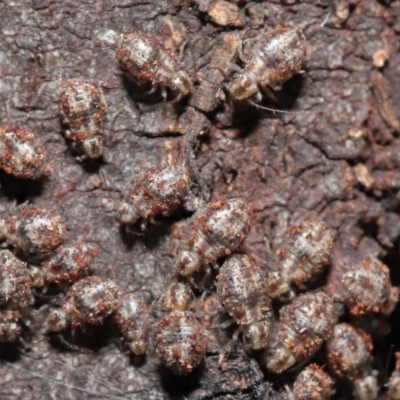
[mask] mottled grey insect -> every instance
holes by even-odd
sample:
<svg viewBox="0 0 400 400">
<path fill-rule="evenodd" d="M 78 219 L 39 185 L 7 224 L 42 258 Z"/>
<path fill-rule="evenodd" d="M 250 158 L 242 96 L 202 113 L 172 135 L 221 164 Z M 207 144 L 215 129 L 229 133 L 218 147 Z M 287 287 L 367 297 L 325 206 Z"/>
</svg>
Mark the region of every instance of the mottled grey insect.
<svg viewBox="0 0 400 400">
<path fill-rule="evenodd" d="M 292 284 L 301 289 L 305 288 L 317 278 L 330 263 L 330 256 L 333 244 L 334 238 L 333 232 L 321 221 L 317 220 L 306 220 L 300 224 L 288 228 L 281 242 L 277 247 L 268 263 L 269 270 L 268 279 L 269 295 L 273 298 L 278 298 L 289 293 L 289 297 L 293 297 Z"/>
<path fill-rule="evenodd" d="M 94 245 L 82 242 L 77 242 L 59 246 L 49 259 L 39 266 L 31 266 L 30 270 L 33 281 L 34 288 L 45 288 L 51 284 L 55 284 L 62 285 L 66 283 L 73 283 L 89 275 L 91 266 L 98 252 L 98 247 Z"/>
<path fill-rule="evenodd" d="M 27 264 L 21 261 L 8 250 L 2 250 L 0 253 L 0 342 L 14 342 L 20 337 L 22 330 L 20 322 L 24 315 L 27 313 L 28 307 L 34 303 L 34 301 L 31 290 L 32 286 L 32 282 Z"/>
<path fill-rule="evenodd" d="M 174 49 L 167 48 L 163 43 L 163 38 L 157 36 L 150 32 L 139 31 L 137 32 L 128 31 L 121 35 L 118 48 L 117 56 L 123 69 L 127 71 L 132 78 L 140 85 L 146 82 L 151 82 L 153 92 L 160 86 L 163 99 L 167 100 L 167 87 L 176 95 L 176 101 L 180 101 L 182 98 L 191 94 L 193 90 L 193 85 L 188 73 L 183 70 L 176 57 Z"/>
<path fill-rule="evenodd" d="M 327 342 L 326 349 L 329 369 L 338 377 L 346 379 L 352 384 L 354 392 L 355 399 L 360 400 L 373 400 L 377 398 L 379 388 L 376 378 L 372 372 L 371 365 L 372 359 L 371 352 L 373 348 L 371 339 L 365 332 L 360 329 L 358 330 L 346 323 L 340 323 L 335 326 L 331 336 Z"/>
<path fill-rule="evenodd" d="M 189 287 L 185 284 L 175 283 L 168 288 L 163 300 L 163 305 L 167 313 L 157 324 L 155 330 L 156 353 L 163 363 L 175 373 L 181 375 L 188 375 L 200 364 L 204 357 L 207 347 L 207 337 L 206 332 L 202 324 L 192 311 L 189 310 L 193 295 Z"/>
<path fill-rule="evenodd" d="M 334 381 L 321 367 L 316 364 L 311 364 L 299 373 L 293 385 L 293 400 L 330 400 L 334 392 Z"/>
<path fill-rule="evenodd" d="M 23 205 L 17 209 L 16 214 L 8 217 L 0 221 L 0 237 L 6 240 L 8 244 L 16 248 L 26 254 L 32 254 L 38 257 L 42 257 L 47 255 L 54 251 L 62 242 L 67 229 L 61 222 L 61 218 L 48 211 L 33 205 Z"/>
<path fill-rule="evenodd" d="M 18 178 L 29 179 L 36 179 L 49 172 L 49 167 L 45 165 L 46 155 L 46 151 L 43 144 L 32 132 L 27 129 L 16 126 L 12 127 L 7 123 L 0 126 L 0 168 L 9 174 L 13 175 Z"/>
<path fill-rule="evenodd" d="M 239 254 L 234 254 L 227 259 L 219 270 L 217 285 L 217 292 L 221 302 L 228 313 L 232 316 L 239 325 L 243 333 L 243 340 L 247 347 L 254 350 L 258 350 L 266 347 L 272 326 L 272 320 L 273 316 L 271 303 L 268 293 L 268 288 L 266 284 L 266 277 L 264 271 L 256 262 L 245 255 Z"/>
<path fill-rule="evenodd" d="M 388 315 L 392 312 L 399 300 L 399 289 L 391 285 L 389 270 L 387 266 L 374 257 L 370 257 L 362 261 L 351 267 L 341 275 L 340 285 L 336 285 L 333 295 L 335 300 L 343 302 L 349 309 L 350 313 L 354 315 L 364 315 L 374 313 L 379 313 L 384 315 Z"/>
<path fill-rule="evenodd" d="M 248 57 L 239 51 L 240 58 L 246 63 L 243 69 L 233 65 L 236 72 L 227 87 L 228 91 L 235 100 L 241 101 L 246 100 L 258 107 L 257 103 L 262 101 L 262 94 L 261 90 L 273 97 L 271 90 L 281 90 L 283 84 L 295 75 L 300 72 L 305 55 L 305 50 L 306 40 L 302 31 L 298 29 L 288 29 L 282 24 L 275 30 L 267 31 L 254 41 L 255 43 Z"/>
<path fill-rule="evenodd" d="M 400 400 L 400 352 L 395 352 L 396 362 L 395 369 L 392 373 L 387 384 L 386 383 L 387 389 L 387 396 L 388 394 L 390 400 Z"/>
<path fill-rule="evenodd" d="M 270 372 L 280 373 L 309 358 L 320 348 L 323 343 L 330 335 L 333 327 L 337 320 L 334 303 L 330 296 L 322 292 L 314 292 L 305 294 L 297 297 L 289 304 L 282 307 L 280 311 L 280 319 L 274 323 L 267 348 L 263 351 L 262 362 Z"/>
<path fill-rule="evenodd" d="M 186 226 L 180 233 L 179 241 L 177 245 L 179 250 L 176 258 L 175 267 L 178 273 L 185 277 L 190 277 L 204 268 L 209 268 L 210 265 L 217 266 L 217 262 L 218 258 L 229 255 L 241 245 L 249 232 L 250 226 L 251 211 L 248 205 L 241 199 L 229 199 L 207 204 L 206 207 L 195 214 Z"/>
<path fill-rule="evenodd" d="M 67 81 L 61 89 L 59 100 L 59 108 L 63 123 L 70 129 L 66 131 L 66 137 L 71 140 L 82 149 L 87 157 L 92 158 L 97 158 L 101 156 L 104 148 L 103 141 L 103 116 L 105 109 L 105 104 L 101 90 L 93 83 L 79 78 L 75 78 Z"/>
<path fill-rule="evenodd" d="M 141 355 L 146 353 L 148 343 L 148 328 L 149 306 L 142 296 L 137 293 L 128 293 L 120 297 L 115 314 L 115 318 L 119 329 L 124 337 L 132 353 L 136 355 Z"/>
<path fill-rule="evenodd" d="M 147 220 L 153 222 L 155 215 L 169 216 L 176 208 L 180 206 L 189 189 L 189 177 L 182 167 L 170 165 L 159 170 L 153 169 L 148 172 L 138 180 L 123 202 L 120 203 L 118 211 L 120 222 L 124 224 L 134 224 L 139 218 L 143 218 L 142 229 L 145 229 Z"/>
<path fill-rule="evenodd" d="M 103 323 L 105 319 L 115 311 L 118 305 L 119 296 L 123 293 L 116 283 L 111 280 L 107 280 L 94 276 L 81 279 L 71 287 L 63 298 L 61 309 L 54 309 L 49 315 L 46 320 L 44 329 L 46 333 L 61 332 L 66 330 L 70 325 L 74 329 L 87 324 L 98 325 Z"/>
</svg>

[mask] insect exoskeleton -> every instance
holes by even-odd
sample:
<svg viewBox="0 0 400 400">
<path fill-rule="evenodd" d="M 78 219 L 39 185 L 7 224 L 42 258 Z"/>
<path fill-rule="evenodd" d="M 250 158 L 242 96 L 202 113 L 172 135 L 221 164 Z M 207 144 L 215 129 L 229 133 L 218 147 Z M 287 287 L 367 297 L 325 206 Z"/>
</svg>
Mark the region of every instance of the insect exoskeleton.
<svg viewBox="0 0 400 400">
<path fill-rule="evenodd" d="M 146 82 L 151 82 L 152 86 L 152 92 L 155 91 L 158 85 L 161 87 L 161 93 L 165 102 L 167 98 L 167 92 L 166 88 L 168 88 L 177 96 L 175 100 L 178 101 L 182 98 L 192 93 L 193 89 L 192 81 L 187 72 L 184 71 L 178 61 L 174 49 L 167 48 L 162 43 L 163 39 L 149 32 L 140 31 L 134 32 L 127 30 L 120 38 L 118 49 L 117 56 L 123 69 L 140 85 Z"/>
<path fill-rule="evenodd" d="M 230 339 L 222 329 L 223 320 L 225 319 L 224 313 L 224 309 L 221 304 L 217 293 L 214 293 L 206 297 L 201 297 L 194 306 L 197 314 L 201 316 L 202 323 L 207 333 L 207 353 L 214 353 L 223 354 L 224 350 L 230 344 Z"/>
<path fill-rule="evenodd" d="M 51 284 L 73 283 L 89 275 L 91 266 L 98 252 L 98 247 L 89 243 L 79 242 L 59 246 L 51 257 L 40 266 L 31 266 L 30 269 L 33 280 L 33 286 L 37 288 L 41 288 Z"/>
<path fill-rule="evenodd" d="M 395 369 L 392 373 L 387 384 L 386 383 L 387 389 L 387 396 L 388 394 L 390 400 L 400 400 L 400 353 L 396 351 L 395 355 L 396 361 Z"/>
<path fill-rule="evenodd" d="M 347 323 L 340 323 L 335 326 L 331 336 L 327 342 L 326 347 L 328 363 L 329 369 L 337 376 L 350 382 L 353 387 L 354 395 L 357 400 L 373 400 L 377 398 L 378 392 L 378 384 L 371 368 L 371 363 L 372 359 L 371 352 L 373 347 L 371 339 L 365 332 L 360 329 L 356 329 Z"/>
<path fill-rule="evenodd" d="M 98 325 L 103 323 L 105 319 L 115 311 L 118 305 L 119 296 L 123 293 L 116 283 L 111 280 L 94 276 L 90 276 L 82 279 L 73 285 L 67 292 L 62 301 L 62 308 L 53 310 L 48 316 L 45 323 L 45 333 L 61 332 L 67 329 L 68 325 L 74 328 L 87 324 Z"/>
<path fill-rule="evenodd" d="M 2 250 L 0 253 L 0 342 L 14 342 L 20 337 L 22 329 L 20 323 L 21 318 L 28 306 L 32 305 L 34 301 L 31 291 L 32 283 L 27 264 L 21 261 L 8 250 Z"/>
<path fill-rule="evenodd" d="M 262 90 L 270 94 L 270 89 L 277 91 L 281 89 L 283 84 L 296 74 L 300 72 L 305 55 L 306 38 L 301 30 L 297 29 L 288 29 L 282 23 L 277 30 L 269 30 L 253 41 L 255 41 L 248 58 L 240 53 L 241 58 L 245 61 L 245 65 L 242 70 L 238 67 L 231 81 L 227 86 L 227 90 L 235 100 L 241 101 L 246 100 L 258 102 L 262 100 Z"/>
<path fill-rule="evenodd" d="M 299 373 L 293 385 L 293 395 L 296 400 L 329 400 L 334 392 L 334 381 L 321 367 L 316 364 L 311 364 Z"/>
<path fill-rule="evenodd" d="M 124 337 L 132 353 L 136 355 L 141 355 L 146 353 L 147 347 L 148 323 L 149 306 L 143 297 L 138 293 L 127 293 L 120 297 L 116 312 L 115 318 L 119 329 Z"/>
<path fill-rule="evenodd" d="M 174 283 L 168 288 L 163 300 L 163 306 L 168 313 L 157 323 L 155 332 L 156 349 L 156 353 L 163 363 L 175 373 L 181 375 L 188 375 L 200 364 L 204 357 L 207 346 L 207 337 L 206 332 L 202 324 L 192 311 L 188 310 L 193 296 L 189 286 L 179 283 Z"/>
<path fill-rule="evenodd" d="M 20 322 L 22 316 L 19 309 L 15 305 L 7 304 L 9 305 L 0 306 L 0 342 L 6 343 L 13 342 L 17 341 L 21 336 L 22 332 L 22 328 Z"/>
<path fill-rule="evenodd" d="M 32 282 L 27 265 L 26 263 L 21 261 L 12 253 L 8 250 L 2 250 L 0 253 L 0 306 L 11 302 L 20 307 L 25 307 L 28 305 L 33 303 L 33 298 L 31 292 Z"/>
<path fill-rule="evenodd" d="M 332 293 L 335 299 L 344 303 L 353 315 L 364 315 L 374 313 L 379 313 L 385 315 L 389 315 L 393 310 L 398 302 L 399 296 L 399 292 L 398 288 L 391 285 L 389 270 L 387 266 L 374 257 L 370 257 L 358 263 L 356 267 L 352 267 L 342 274 L 341 279 L 341 285 L 336 285 L 335 293 Z"/>
<path fill-rule="evenodd" d="M 97 158 L 101 156 L 104 148 L 103 141 L 103 116 L 105 109 L 105 103 L 100 89 L 92 82 L 83 80 L 82 78 L 75 78 L 67 81 L 61 88 L 59 100 L 59 108 L 63 123 L 70 129 L 66 131 L 66 137 L 72 140 L 76 146 L 77 144 L 88 158 Z"/>
<path fill-rule="evenodd" d="M 329 337 L 333 327 L 337 320 L 334 304 L 330 296 L 322 292 L 312 292 L 296 297 L 293 302 L 282 307 L 280 311 L 280 319 L 274 323 L 272 329 L 267 347 L 264 351 L 262 357 L 262 362 L 269 371 L 276 373 L 280 373 L 309 358 L 317 351 L 325 340 Z"/>
<path fill-rule="evenodd" d="M 218 258 L 228 255 L 239 248 L 246 238 L 250 228 L 251 210 L 244 200 L 236 198 L 227 200 L 223 200 L 207 204 L 204 208 L 195 214 L 183 230 L 178 245 L 178 253 L 176 258 L 175 267 L 178 273 L 185 277 L 191 277 L 203 267 L 207 268 L 211 265 L 216 266 Z"/>
<path fill-rule="evenodd" d="M 11 127 L 6 123 L 0 126 L 0 168 L 6 172 L 18 178 L 29 179 L 36 179 L 49 172 L 49 168 L 45 165 L 46 151 L 43 144 L 32 132 L 27 129 L 16 126 Z"/>
<path fill-rule="evenodd" d="M 273 315 L 264 271 L 254 260 L 243 254 L 234 254 L 226 260 L 219 271 L 217 285 L 217 292 L 222 304 L 226 310 L 235 320 L 239 324 L 240 328 L 243 332 L 243 340 L 247 347 L 254 350 L 258 350 L 266 347 L 272 325 L 272 321 Z"/>
<path fill-rule="evenodd" d="M 33 205 L 24 205 L 19 207 L 16 214 L 8 217 L 4 220 L 0 221 L 0 237 L 6 239 L 7 243 L 26 254 L 33 254 L 39 257 L 47 255 L 54 251 L 62 242 L 66 231 L 65 225 L 61 223 L 61 218 L 46 210 Z"/>
<path fill-rule="evenodd" d="M 321 220 L 306 220 L 300 224 L 288 228 L 281 242 L 275 250 L 269 263 L 271 271 L 268 275 L 270 283 L 270 297 L 274 298 L 278 298 L 291 291 L 291 284 L 293 284 L 298 288 L 304 289 L 318 277 L 330 263 L 330 256 L 333 244 L 334 238 L 333 232 Z M 272 285 L 273 280 L 276 282 Z"/>
<path fill-rule="evenodd" d="M 124 224 L 135 224 L 139 218 L 143 218 L 142 228 L 144 229 L 148 219 L 153 220 L 156 215 L 168 216 L 179 207 L 183 200 L 189 189 L 189 177 L 182 167 L 170 165 L 158 170 L 153 169 L 140 178 L 129 193 L 124 201 L 120 203 L 118 211 L 120 222 Z"/>
</svg>

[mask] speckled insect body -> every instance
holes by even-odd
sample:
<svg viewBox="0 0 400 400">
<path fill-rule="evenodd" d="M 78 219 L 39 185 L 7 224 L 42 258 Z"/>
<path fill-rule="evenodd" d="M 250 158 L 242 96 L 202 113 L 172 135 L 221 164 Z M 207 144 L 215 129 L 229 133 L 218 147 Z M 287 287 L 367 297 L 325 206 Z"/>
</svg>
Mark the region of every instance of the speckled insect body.
<svg viewBox="0 0 400 400">
<path fill-rule="evenodd" d="M 27 129 L 16 126 L 12 127 L 7 124 L 3 124 L 0 128 L 0 166 L 5 172 L 18 178 L 29 179 L 36 179 L 46 174 L 49 170 L 45 164 L 46 158 L 46 151 L 43 144 L 32 132 Z"/>
<path fill-rule="evenodd" d="M 31 267 L 30 269 L 33 280 L 33 287 L 40 288 L 50 284 L 57 284 L 72 283 L 89 275 L 90 273 L 90 268 L 98 252 L 98 247 L 87 243 L 80 242 L 76 243 L 59 246 L 49 260 L 42 265 L 37 267 Z"/>
<path fill-rule="evenodd" d="M 250 228 L 251 209 L 242 199 L 235 199 L 223 200 L 209 204 L 193 216 L 189 223 L 181 232 L 181 238 L 178 244 L 178 253 L 176 258 L 175 267 L 178 273 L 185 277 L 190 277 L 203 268 L 207 268 L 211 265 L 216 266 L 218 258 L 229 255 L 234 251 L 239 248 L 247 236 Z"/>
<path fill-rule="evenodd" d="M 241 71 L 238 66 L 237 71 L 226 88 L 233 98 L 240 101 L 245 100 L 261 102 L 262 98 L 262 94 L 261 90 L 269 92 L 270 88 L 274 90 L 281 90 L 283 84 L 295 75 L 300 72 L 301 66 L 305 56 L 305 50 L 306 40 L 302 31 L 297 29 L 287 29 L 282 25 L 276 30 L 272 31 L 268 31 L 260 36 L 257 40 L 246 62 L 245 67 Z M 245 58 L 242 54 L 241 58 Z"/>
<path fill-rule="evenodd" d="M 396 361 L 395 369 L 392 373 L 386 386 L 387 386 L 387 396 L 388 396 L 390 400 L 400 400 L 400 353 L 396 351 L 395 355 Z"/>
<path fill-rule="evenodd" d="M 329 337 L 333 327 L 337 320 L 334 304 L 331 298 L 323 292 L 309 293 L 296 297 L 293 302 L 281 308 L 279 321 L 274 323 L 267 348 L 263 351 L 262 362 L 270 372 L 280 373 L 309 358 L 319 349 L 324 341 Z"/>
<path fill-rule="evenodd" d="M 178 101 L 182 98 L 192 93 L 193 89 L 192 82 L 187 72 L 183 71 L 175 55 L 175 51 L 162 45 L 162 38 L 157 36 L 152 33 L 143 31 L 135 32 L 128 31 L 120 37 L 118 48 L 117 56 L 123 69 L 140 85 L 146 82 L 151 82 L 152 86 L 152 92 L 155 91 L 158 85 L 161 87 L 161 93 L 165 102 L 167 98 L 167 92 L 166 88 L 168 88 L 177 96 L 175 100 Z"/>
<path fill-rule="evenodd" d="M 258 350 L 266 347 L 271 329 L 273 316 L 270 298 L 268 296 L 268 288 L 266 284 L 266 277 L 263 270 L 256 262 L 245 255 L 235 254 L 228 258 L 219 270 L 217 285 L 217 292 L 222 304 L 228 313 L 233 316 L 243 332 L 243 340 L 247 347 L 253 350 Z"/>
<path fill-rule="evenodd" d="M 2 250 L 0 253 L 0 306 L 8 303 L 12 303 L 19 307 L 25 307 L 33 302 L 31 291 L 32 283 L 27 264 L 18 259 L 15 255 L 8 250 Z"/>
<path fill-rule="evenodd" d="M 291 294 L 291 285 L 294 284 L 296 288 L 303 289 L 319 276 L 330 263 L 330 256 L 333 244 L 334 238 L 332 231 L 322 222 L 318 220 L 307 220 L 296 226 L 289 227 L 286 232 L 280 244 L 275 250 L 269 264 L 271 270 L 268 275 L 269 295 L 273 298 L 278 298 L 285 294 Z"/>
<path fill-rule="evenodd" d="M 75 328 L 87 324 L 98 325 L 103 323 L 105 319 L 115 311 L 118 305 L 119 296 L 123 293 L 116 283 L 111 280 L 107 280 L 94 276 L 90 276 L 82 279 L 73 285 L 65 295 L 62 302 L 62 308 L 53 310 L 48 316 L 45 325 L 45 333 L 51 333 L 64 331 L 69 326 Z"/>
<path fill-rule="evenodd" d="M 302 371 L 297 377 L 293 385 L 293 394 L 295 400 L 330 400 L 334 392 L 334 381 L 321 367 L 316 364 L 311 364 Z"/>
<path fill-rule="evenodd" d="M 149 306 L 142 296 L 136 293 L 128 293 L 120 297 L 115 316 L 116 321 L 119 329 L 126 340 L 128 346 L 132 353 L 136 355 L 141 355 L 146 353 L 148 342 L 148 322 Z"/>
<path fill-rule="evenodd" d="M 354 267 L 343 273 L 341 277 L 341 286 L 336 287 L 335 293 L 332 293 L 335 299 L 344 303 L 353 315 L 364 315 L 374 313 L 379 313 L 385 315 L 389 315 L 393 310 L 398 302 L 399 296 L 399 292 L 398 288 L 391 285 L 388 267 L 372 256 L 358 263 L 356 268 Z"/>
<path fill-rule="evenodd" d="M 48 211 L 33 205 L 24 205 L 19 207 L 16 214 L 8 217 L 4 220 L 0 220 L 0 237 L 6 239 L 7 243 L 21 251 L 27 255 L 34 255 L 38 257 L 46 256 L 55 250 L 62 242 L 67 229 L 62 223 L 60 217 Z"/>
<path fill-rule="evenodd" d="M 0 306 L 0 343 L 5 343 L 14 342 L 18 340 L 21 336 L 22 332 L 22 327 L 20 323 L 22 316 L 19 309 L 12 305 L 7 305 L 5 306 Z"/>
<path fill-rule="evenodd" d="M 197 313 L 201 316 L 202 324 L 206 331 L 207 335 L 207 348 L 206 352 L 215 354 L 216 353 L 221 354 L 224 348 L 229 345 L 229 340 L 228 336 L 221 326 L 225 318 L 224 315 L 224 309 L 221 304 L 217 293 L 213 293 L 212 295 L 199 299 L 195 308 Z"/>
<path fill-rule="evenodd" d="M 0 253 L 0 342 L 12 342 L 18 340 L 21 334 L 22 329 L 20 323 L 21 318 L 28 306 L 32 305 L 34 301 L 31 290 L 32 286 L 32 282 L 27 265 L 16 257 L 8 250 L 2 250 Z"/>
<path fill-rule="evenodd" d="M 372 372 L 371 367 L 372 358 L 371 353 L 373 346 L 370 338 L 363 330 L 358 330 L 346 323 L 340 323 L 335 326 L 331 336 L 327 342 L 326 348 L 328 364 L 329 369 L 337 376 L 350 382 L 353 387 L 355 399 L 360 400 L 373 400 L 377 398 L 378 392 L 378 384 L 376 378 Z"/>
<path fill-rule="evenodd" d="M 207 337 L 205 329 L 193 312 L 189 310 L 190 303 L 192 299 L 192 294 L 190 289 L 186 285 L 177 283 L 171 285 L 164 296 L 163 305 L 168 313 L 157 323 L 155 331 L 156 353 L 163 363 L 175 373 L 179 375 L 188 375 L 200 364 L 204 357 L 207 347 Z"/>
<path fill-rule="evenodd" d="M 187 174 L 184 169 L 178 166 L 167 166 L 159 170 L 151 170 L 138 180 L 123 202 L 119 203 L 119 221 L 124 224 L 135 224 L 139 218 L 143 218 L 142 229 L 144 229 L 148 219 L 153 220 L 156 215 L 168 216 L 179 207 L 183 200 L 189 189 L 189 179 Z"/>
<path fill-rule="evenodd" d="M 82 149 L 88 158 L 97 158 L 101 156 L 103 152 L 103 116 L 105 109 L 105 105 L 101 91 L 94 83 L 79 78 L 75 78 L 67 81 L 61 89 L 59 100 L 59 108 L 63 123 L 69 128 L 66 132 L 66 136 Z"/>
</svg>

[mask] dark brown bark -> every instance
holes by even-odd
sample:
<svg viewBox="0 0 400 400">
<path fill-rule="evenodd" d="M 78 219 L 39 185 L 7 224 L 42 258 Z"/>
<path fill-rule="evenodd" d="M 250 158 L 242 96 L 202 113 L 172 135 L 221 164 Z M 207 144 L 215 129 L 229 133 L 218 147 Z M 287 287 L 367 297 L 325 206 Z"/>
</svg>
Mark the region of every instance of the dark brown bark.
<svg viewBox="0 0 400 400">
<path fill-rule="evenodd" d="M 337 234 L 328 284 L 333 285 L 340 269 L 372 253 L 382 258 L 390 267 L 394 284 L 399 284 L 399 248 L 400 130 L 400 1 L 361 0 L 324 2 L 320 1 L 257 1 L 121 0 L 103 1 L 3 0 L 0 4 L 0 115 L 2 120 L 29 128 L 46 144 L 52 173 L 37 182 L 21 182 L 1 172 L 0 212 L 6 214 L 13 203 L 27 201 L 61 215 L 69 230 L 70 237 L 81 237 L 96 243 L 100 249 L 95 264 L 95 274 L 116 280 L 125 291 L 144 290 L 155 300 L 175 278 L 173 259 L 169 256 L 171 219 L 162 226 L 152 225 L 144 237 L 125 234 L 120 230 L 116 213 L 118 202 L 142 173 L 163 163 L 168 156 L 180 161 L 181 135 L 210 128 L 198 151 L 197 163 L 211 190 L 211 199 L 240 196 L 245 198 L 254 209 L 253 224 L 246 246 L 249 254 L 265 259 L 287 227 L 305 218 L 321 217 Z M 0 397 L 6 399 L 55 399 L 127 398 L 150 399 L 273 398 L 269 379 L 251 356 L 233 352 L 221 370 L 217 355 L 209 356 L 200 370 L 188 378 L 176 378 L 159 365 L 152 342 L 146 360 L 133 360 L 110 340 L 113 336 L 105 329 L 93 332 L 94 353 L 81 355 L 41 341 L 40 329 L 46 310 L 42 308 L 33 313 L 33 337 L 28 349 L 3 347 L 3 358 L 11 363 L 1 365 Z M 308 43 L 304 72 L 287 83 L 274 101 L 265 98 L 265 106 L 297 112 L 292 114 L 268 113 L 246 105 L 234 104 L 218 88 L 230 74 L 226 64 L 236 61 L 238 37 L 255 37 L 265 29 L 276 27 L 281 21 L 304 30 Z M 128 28 L 150 30 L 163 36 L 166 43 L 177 49 L 187 39 L 182 65 L 190 72 L 195 68 L 198 76 L 196 90 L 192 97 L 178 104 L 163 105 L 145 110 L 143 91 L 124 78 L 115 57 L 118 35 Z M 58 111 L 58 91 L 65 79 L 81 77 L 98 82 L 106 99 L 105 154 L 99 162 L 78 163 L 64 137 Z M 376 359 L 386 361 L 391 342 L 398 351 L 399 322 L 399 310 L 383 321 L 391 327 L 390 337 L 374 342 Z M 365 326 L 376 336 L 376 320 L 372 319 Z M 160 102 L 157 94 L 149 100 Z"/>
</svg>

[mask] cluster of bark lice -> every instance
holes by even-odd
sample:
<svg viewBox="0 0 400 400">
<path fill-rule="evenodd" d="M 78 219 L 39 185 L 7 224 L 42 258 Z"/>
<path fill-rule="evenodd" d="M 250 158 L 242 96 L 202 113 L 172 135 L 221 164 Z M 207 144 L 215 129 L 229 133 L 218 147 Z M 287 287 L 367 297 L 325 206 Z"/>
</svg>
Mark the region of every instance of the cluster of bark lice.
<svg viewBox="0 0 400 400">
<path fill-rule="evenodd" d="M 240 251 L 251 227 L 252 209 L 244 199 L 234 198 L 210 202 L 203 194 L 201 206 L 190 218 L 175 229 L 175 270 L 179 282 L 171 283 L 157 305 L 163 312 L 152 325 L 152 309 L 141 293 L 123 293 L 117 282 L 91 275 L 91 267 L 97 254 L 97 247 L 81 240 L 75 242 L 66 240 L 66 227 L 58 216 L 32 205 L 22 205 L 0 221 L 0 236 L 12 250 L 0 250 L 0 342 L 12 342 L 20 338 L 36 293 L 44 296 L 51 285 L 56 285 L 63 294 L 59 308 L 53 308 L 46 319 L 44 333 L 48 335 L 104 324 L 110 319 L 115 322 L 132 353 L 138 355 L 147 353 L 149 333 L 154 336 L 156 354 L 167 368 L 180 375 L 188 375 L 201 364 L 207 353 L 213 353 L 225 346 L 239 345 L 238 338 L 242 339 L 245 350 L 272 374 L 282 374 L 312 359 L 316 352 L 325 344 L 327 371 L 312 363 L 298 374 L 292 385 L 285 385 L 280 395 L 289 399 L 329 399 L 334 392 L 334 380 L 343 381 L 351 387 L 357 400 L 371 400 L 376 398 L 379 386 L 371 364 L 372 341 L 366 333 L 340 321 L 346 306 L 350 315 L 390 314 L 398 302 L 398 290 L 391 285 L 387 267 L 371 256 L 352 269 L 344 269 L 335 290 L 316 286 L 320 277 L 329 267 L 334 234 L 322 221 L 309 219 L 288 228 L 281 242 L 264 264 Z M 262 91 L 270 95 L 301 70 L 305 52 L 305 37 L 301 31 L 282 26 L 259 36 L 249 52 L 240 48 L 239 55 L 244 67 L 232 67 L 237 71 L 225 88 L 233 99 L 258 105 L 262 100 Z M 162 40 L 152 33 L 126 31 L 119 39 L 117 57 L 123 70 L 139 85 L 149 82 L 153 93 L 160 87 L 163 100 L 167 101 L 169 89 L 178 101 L 192 94 L 194 76 L 183 70 L 174 50 L 163 45 Z M 195 175 L 187 163 L 164 165 L 148 171 L 139 178 L 118 207 L 119 222 L 126 228 L 140 221 L 143 229 L 158 216 L 167 217 L 180 209 L 191 192 Z M 103 128 L 106 105 L 98 85 L 80 78 L 67 80 L 60 90 L 59 107 L 62 122 L 67 127 L 66 135 L 86 158 L 99 158 L 104 150 Z M 0 168 L 18 178 L 34 179 L 51 172 L 45 161 L 46 153 L 43 144 L 28 130 L 3 124 L 0 130 Z M 398 367 L 389 380 L 388 397 L 398 399 Z M 237 326 L 232 334 L 224 331 L 231 325 Z M 205 292 L 201 297 L 195 295 L 199 290 Z"/>
<path fill-rule="evenodd" d="M 257 103 L 262 102 L 262 91 L 273 97 L 273 90 L 281 90 L 283 84 L 300 71 L 305 54 L 305 36 L 301 30 L 289 29 L 282 24 L 277 30 L 266 32 L 256 39 L 251 39 L 257 43 L 247 55 L 240 45 L 239 57 L 246 64 L 242 69 L 237 66 L 230 66 L 237 71 L 226 86 L 227 92 L 236 100 L 241 101 L 245 100 L 258 107 Z M 192 94 L 194 90 L 193 82 L 194 76 L 183 70 L 173 49 L 164 46 L 161 39 L 152 33 L 143 31 L 134 32 L 128 31 L 121 35 L 118 45 L 117 57 L 123 70 L 139 85 L 150 82 L 151 86 L 150 94 L 154 92 L 160 87 L 163 100 L 166 101 L 168 96 L 167 87 L 176 96 L 174 102 Z M 77 151 L 84 154 L 77 159 L 95 159 L 102 156 L 104 149 L 103 127 L 106 104 L 100 87 L 93 82 L 78 77 L 70 79 L 61 87 L 59 95 L 59 110 L 62 121 L 66 127 L 65 134 L 72 142 Z M 51 171 L 45 164 L 46 152 L 40 140 L 29 130 L 19 127 L 10 127 L 4 123 L 0 129 L 0 168 L 19 178 L 35 179 Z"/>
</svg>

